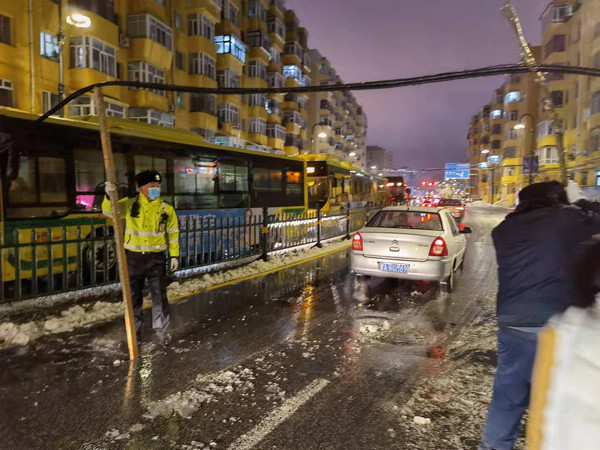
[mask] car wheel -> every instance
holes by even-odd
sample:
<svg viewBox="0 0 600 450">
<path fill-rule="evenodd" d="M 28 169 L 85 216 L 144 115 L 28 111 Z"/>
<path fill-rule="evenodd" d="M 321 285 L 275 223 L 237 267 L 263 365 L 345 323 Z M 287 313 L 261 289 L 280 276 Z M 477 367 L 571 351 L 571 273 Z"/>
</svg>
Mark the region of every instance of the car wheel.
<svg viewBox="0 0 600 450">
<path fill-rule="evenodd" d="M 446 293 L 450 293 L 453 292 L 454 288 L 455 278 L 455 272 L 454 268 L 453 268 L 450 274 L 441 284 L 442 291 Z"/>
</svg>

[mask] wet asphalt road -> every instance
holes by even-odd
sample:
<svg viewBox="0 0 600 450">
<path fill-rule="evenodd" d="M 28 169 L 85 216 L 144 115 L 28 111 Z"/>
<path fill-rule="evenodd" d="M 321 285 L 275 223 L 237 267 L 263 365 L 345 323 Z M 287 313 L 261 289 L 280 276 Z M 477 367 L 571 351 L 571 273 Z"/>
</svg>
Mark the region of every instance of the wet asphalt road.
<svg viewBox="0 0 600 450">
<path fill-rule="evenodd" d="M 27 347 L 13 347 L 0 350 L 0 449 L 115 449 L 208 448 L 239 449 L 403 449 L 393 430 L 399 419 L 397 409 L 410 394 L 415 380 L 436 370 L 432 359 L 426 356 L 432 345 L 444 346 L 464 324 L 478 316 L 482 302 L 493 302 L 496 285 L 496 270 L 490 232 L 505 214 L 502 210 L 470 208 L 464 223 L 472 227 L 466 261 L 454 294 L 441 294 L 435 285 L 385 280 L 358 281 L 348 272 L 349 256 L 345 251 L 277 273 L 196 296 L 172 306 L 172 344 L 167 348 L 151 343 L 149 327 L 139 361 L 128 363 L 122 320 L 39 340 Z M 174 404 L 178 411 L 169 415 L 167 404 Z"/>
</svg>

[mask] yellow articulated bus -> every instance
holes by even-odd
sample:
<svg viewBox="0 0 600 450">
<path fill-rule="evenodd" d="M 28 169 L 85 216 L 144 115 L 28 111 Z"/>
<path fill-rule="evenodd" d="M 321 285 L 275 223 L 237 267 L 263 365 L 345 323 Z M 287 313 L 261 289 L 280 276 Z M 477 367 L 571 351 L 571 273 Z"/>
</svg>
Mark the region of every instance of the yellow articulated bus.
<svg viewBox="0 0 600 450">
<path fill-rule="evenodd" d="M 308 163 L 306 169 L 308 193 L 308 208 L 313 209 L 319 208 L 326 213 L 333 212 L 345 208 L 349 203 L 354 209 L 371 205 L 384 205 L 387 199 L 385 188 L 386 180 L 361 171 L 362 170 L 347 162 L 341 162 L 335 158 L 324 154 L 317 155 L 304 155 L 300 156 Z"/>
<path fill-rule="evenodd" d="M 99 211 L 104 192 L 105 177 L 97 119 L 92 117 L 82 120 L 51 118 L 43 123 L 36 123 L 37 115 L 0 107 L 0 272 L 3 287 L 0 291 L 0 302 L 4 301 L 116 281 L 116 254 L 111 235 L 112 231 Z M 300 215 L 307 210 L 306 163 L 302 160 L 278 154 L 225 147 L 208 143 L 199 135 L 110 117 L 111 138 L 121 197 L 135 190 L 135 173 L 148 169 L 157 170 L 165 175 L 162 197 L 175 207 L 181 222 L 209 219 L 221 223 L 252 222 L 260 233 L 260 224 L 256 222 L 267 207 L 270 214 Z M 257 240 L 254 236 L 250 242 L 255 246 Z M 186 258 L 184 244 L 182 257 Z"/>
</svg>

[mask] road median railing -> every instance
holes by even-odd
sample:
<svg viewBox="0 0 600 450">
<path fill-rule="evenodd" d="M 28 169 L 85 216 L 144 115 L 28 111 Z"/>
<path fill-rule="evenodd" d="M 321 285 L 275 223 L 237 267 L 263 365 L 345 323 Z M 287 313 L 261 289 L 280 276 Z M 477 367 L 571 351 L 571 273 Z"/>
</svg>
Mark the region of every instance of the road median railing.
<svg viewBox="0 0 600 450">
<path fill-rule="evenodd" d="M 112 227 L 103 220 L 95 217 L 79 218 L 76 225 L 53 226 L 42 228 L 22 225 L 8 230 L 0 246 L 0 274 L 2 278 L 2 288 L 0 292 L 0 304 L 98 287 L 118 282 L 117 258 Z M 193 215 L 179 217 L 180 229 L 180 269 L 191 269 L 251 258 L 267 258 L 270 253 L 312 244 L 319 246 L 325 240 L 338 237 L 349 238 L 352 233 L 363 227 L 374 212 L 382 207 L 351 208 L 347 205 L 337 210 L 326 213 L 316 210 L 299 213 L 286 213 L 271 215 L 265 207 L 261 214 L 234 218 Z"/>
</svg>

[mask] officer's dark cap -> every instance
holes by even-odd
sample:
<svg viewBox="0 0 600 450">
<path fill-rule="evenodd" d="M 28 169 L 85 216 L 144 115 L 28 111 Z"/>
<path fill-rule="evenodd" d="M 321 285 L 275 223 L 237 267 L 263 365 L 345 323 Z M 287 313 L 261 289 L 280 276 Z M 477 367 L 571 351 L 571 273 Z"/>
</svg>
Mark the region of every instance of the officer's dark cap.
<svg viewBox="0 0 600 450">
<path fill-rule="evenodd" d="M 136 178 L 137 186 L 141 187 L 147 184 L 155 182 L 162 183 L 162 178 L 159 172 L 151 170 L 147 170 L 141 172 L 137 174 Z"/>
</svg>

